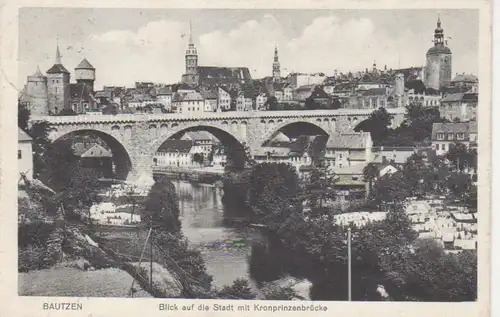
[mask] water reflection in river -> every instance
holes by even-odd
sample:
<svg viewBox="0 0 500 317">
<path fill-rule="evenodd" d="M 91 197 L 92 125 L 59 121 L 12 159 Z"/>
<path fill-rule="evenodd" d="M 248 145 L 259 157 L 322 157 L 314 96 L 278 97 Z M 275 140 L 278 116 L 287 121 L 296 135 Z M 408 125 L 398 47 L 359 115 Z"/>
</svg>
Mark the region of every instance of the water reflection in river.
<svg viewBox="0 0 500 317">
<path fill-rule="evenodd" d="M 209 274 L 213 276 L 213 285 L 218 286 L 230 284 L 237 278 L 249 279 L 247 259 L 250 253 L 250 244 L 251 234 L 249 230 L 244 228 L 235 228 L 225 224 L 220 190 L 211 185 L 190 183 L 185 181 L 173 181 L 179 197 L 180 215 L 184 234 L 189 240 L 192 246 L 201 250 Z"/>
</svg>

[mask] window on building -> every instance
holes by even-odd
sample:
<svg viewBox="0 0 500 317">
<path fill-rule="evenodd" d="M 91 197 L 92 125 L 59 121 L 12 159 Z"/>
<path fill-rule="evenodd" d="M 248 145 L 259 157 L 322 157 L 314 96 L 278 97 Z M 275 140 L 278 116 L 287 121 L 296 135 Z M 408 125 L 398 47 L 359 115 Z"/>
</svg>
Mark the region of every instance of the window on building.
<svg viewBox="0 0 500 317">
<path fill-rule="evenodd" d="M 446 151 L 446 144 L 444 144 L 446 143 L 442 144 L 442 150 L 445 151 Z"/>
<path fill-rule="evenodd" d="M 454 134 L 452 133 L 448 133 L 448 140 L 453 140 L 454 138 Z"/>
<path fill-rule="evenodd" d="M 55 93 L 57 93 L 57 89 L 58 90 L 56 86 L 55 88 Z"/>
<path fill-rule="evenodd" d="M 444 133 L 437 133 L 436 137 L 437 137 L 438 140 L 444 140 Z"/>
<path fill-rule="evenodd" d="M 457 133 L 457 140 L 464 140 L 465 138 L 465 133 Z"/>
<path fill-rule="evenodd" d="M 22 151 L 20 150 L 18 150 L 18 159 L 22 159 Z"/>
</svg>

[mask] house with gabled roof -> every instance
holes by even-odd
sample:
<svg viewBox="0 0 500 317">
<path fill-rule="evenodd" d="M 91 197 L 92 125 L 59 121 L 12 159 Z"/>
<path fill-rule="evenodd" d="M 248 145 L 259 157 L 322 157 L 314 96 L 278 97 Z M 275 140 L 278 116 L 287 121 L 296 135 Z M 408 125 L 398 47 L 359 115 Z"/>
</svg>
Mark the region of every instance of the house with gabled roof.
<svg viewBox="0 0 500 317">
<path fill-rule="evenodd" d="M 93 142 L 75 142 L 72 147 L 74 155 L 78 158 L 79 165 L 83 168 L 91 169 L 98 174 L 98 177 L 109 178 L 113 178 L 114 173 L 113 170 L 113 155 L 111 151 L 103 146 L 97 143 Z"/>
<path fill-rule="evenodd" d="M 192 157 L 191 151 L 194 145 L 194 142 L 190 140 L 177 140 L 169 139 L 164 142 L 159 148 L 155 154 L 153 158 L 153 165 L 160 167 L 182 167 L 191 166 L 193 162 Z"/>
<path fill-rule="evenodd" d="M 326 147 L 324 159 L 326 164 L 335 169 L 356 165 L 372 161 L 372 154 L 371 150 L 373 144 L 370 133 L 364 132 L 360 132 L 358 133 L 346 133 L 333 135 L 329 137 Z"/>
<path fill-rule="evenodd" d="M 436 155 L 443 155 L 447 153 L 453 143 L 460 143 L 469 148 L 477 148 L 477 134 L 478 136 L 477 122 L 460 122 L 456 123 L 433 123 L 431 139 L 432 146 L 436 151 Z"/>
</svg>

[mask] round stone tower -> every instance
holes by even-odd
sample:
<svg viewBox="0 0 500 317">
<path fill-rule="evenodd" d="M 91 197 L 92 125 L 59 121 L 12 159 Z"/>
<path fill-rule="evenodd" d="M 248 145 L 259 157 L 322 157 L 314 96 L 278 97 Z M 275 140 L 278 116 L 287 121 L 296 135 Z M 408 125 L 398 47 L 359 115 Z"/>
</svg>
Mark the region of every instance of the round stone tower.
<svg viewBox="0 0 500 317">
<path fill-rule="evenodd" d="M 27 77 L 26 94 L 26 98 L 29 103 L 29 107 L 31 115 L 48 115 L 48 104 L 47 81 L 47 77 L 43 75 L 38 66 L 35 73 Z"/>
<path fill-rule="evenodd" d="M 94 82 L 96 77 L 95 74 L 95 68 L 89 63 L 87 59 L 84 58 L 75 69 L 75 78 L 78 84 L 79 83 L 86 85 L 84 86 L 90 87 L 91 91 L 94 92 Z"/>
<path fill-rule="evenodd" d="M 395 95 L 398 96 L 403 96 L 404 92 L 405 83 L 404 82 L 404 74 L 400 73 L 397 73 L 395 76 Z"/>
<path fill-rule="evenodd" d="M 426 88 L 432 88 L 436 90 L 448 86 L 451 80 L 452 68 L 452 52 L 446 45 L 444 38 L 444 33 L 439 16 L 438 16 L 437 27 L 434 34 L 434 46 L 429 49 L 426 55 L 425 84 Z"/>
</svg>

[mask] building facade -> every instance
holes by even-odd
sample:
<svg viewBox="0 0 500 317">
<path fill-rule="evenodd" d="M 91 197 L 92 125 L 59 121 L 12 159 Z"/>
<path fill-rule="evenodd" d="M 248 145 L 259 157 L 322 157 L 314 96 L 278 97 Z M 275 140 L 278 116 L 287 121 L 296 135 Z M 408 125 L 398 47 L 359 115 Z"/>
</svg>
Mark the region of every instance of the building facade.
<svg viewBox="0 0 500 317">
<path fill-rule="evenodd" d="M 447 153 L 452 144 L 459 143 L 463 144 L 469 148 L 477 148 L 477 136 L 478 132 L 477 127 L 477 122 L 460 122 L 458 123 L 434 123 L 432 130 L 432 146 L 436 151 L 436 155 L 443 155 Z"/>
<path fill-rule="evenodd" d="M 19 128 L 18 129 L 18 171 L 21 173 L 26 173 L 26 177 L 30 180 L 33 179 L 33 163 L 32 138 L 25 132 Z"/>
</svg>

